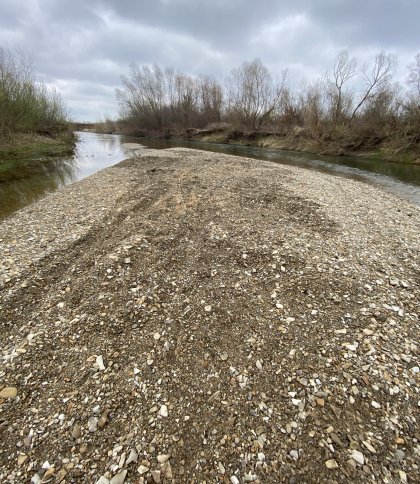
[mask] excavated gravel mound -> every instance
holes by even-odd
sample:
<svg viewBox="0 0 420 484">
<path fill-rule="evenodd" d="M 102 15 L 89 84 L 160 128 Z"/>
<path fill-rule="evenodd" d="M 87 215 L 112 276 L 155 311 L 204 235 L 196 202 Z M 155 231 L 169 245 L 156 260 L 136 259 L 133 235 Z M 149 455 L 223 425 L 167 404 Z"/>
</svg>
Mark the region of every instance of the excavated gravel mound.
<svg viewBox="0 0 420 484">
<path fill-rule="evenodd" d="M 151 482 L 204 483 L 419 482 L 419 271 L 420 212 L 415 206 L 358 182 L 264 162 L 193 150 L 148 151 L 64 189 L 23 210 L 0 225 L 0 329 L 2 356 L 0 371 L 0 482 L 109 483 L 113 484 Z"/>
</svg>

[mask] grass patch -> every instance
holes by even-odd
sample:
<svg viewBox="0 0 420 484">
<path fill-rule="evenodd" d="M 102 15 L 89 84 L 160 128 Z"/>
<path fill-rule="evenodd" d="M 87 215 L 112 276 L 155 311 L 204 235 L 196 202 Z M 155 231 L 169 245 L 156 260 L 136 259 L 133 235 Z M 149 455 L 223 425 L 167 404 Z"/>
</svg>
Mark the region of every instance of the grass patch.
<svg viewBox="0 0 420 484">
<path fill-rule="evenodd" d="M 73 135 L 64 135 L 56 138 L 52 138 L 43 136 L 22 136 L 15 137 L 10 141 L 0 141 L 0 170 L 4 170 L 7 165 L 18 162 L 24 162 L 62 156 L 66 157 L 70 156 L 74 153 L 75 139 Z"/>
</svg>

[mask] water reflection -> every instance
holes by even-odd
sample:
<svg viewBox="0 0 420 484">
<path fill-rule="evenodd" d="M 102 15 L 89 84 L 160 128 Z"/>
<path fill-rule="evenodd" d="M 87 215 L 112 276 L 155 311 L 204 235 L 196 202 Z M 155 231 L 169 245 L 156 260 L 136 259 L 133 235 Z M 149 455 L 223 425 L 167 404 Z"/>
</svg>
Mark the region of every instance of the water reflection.
<svg viewBox="0 0 420 484">
<path fill-rule="evenodd" d="M 88 176 L 102 169 L 113 165 L 126 158 L 130 155 L 130 150 L 124 149 L 123 142 L 123 137 L 119 135 L 112 135 L 83 132 L 77 133 L 78 141 L 75 156 L 79 166 L 78 180 Z"/>
<path fill-rule="evenodd" d="M 77 165 L 74 159 L 62 159 L 48 160 L 39 160 L 25 161 L 21 163 L 14 163 L 9 169 L 0 171 L 0 220 L 22 207 L 29 204 L 45 195 L 56 190 L 60 187 L 73 182 L 77 179 Z"/>
<path fill-rule="evenodd" d="M 21 160 L 3 164 L 0 168 L 0 220 L 6 217 L 21 208 L 64 186 L 72 183 L 116 163 L 128 157 L 130 152 L 123 148 L 120 137 L 111 135 L 97 135 L 93 133 L 78 133 L 78 140 L 74 157 L 64 159 L 60 158 L 53 159 Z"/>
</svg>

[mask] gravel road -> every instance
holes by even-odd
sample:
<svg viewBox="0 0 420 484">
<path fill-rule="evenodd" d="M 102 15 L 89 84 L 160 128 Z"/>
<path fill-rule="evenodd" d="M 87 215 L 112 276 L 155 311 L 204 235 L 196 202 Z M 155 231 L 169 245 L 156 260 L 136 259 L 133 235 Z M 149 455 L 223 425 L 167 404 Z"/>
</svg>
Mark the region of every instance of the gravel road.
<svg viewBox="0 0 420 484">
<path fill-rule="evenodd" d="M 420 208 L 359 182 L 270 163 L 195 150 L 172 149 L 161 151 L 150 150 L 59 191 L 26 208 L 0 224 L 0 346 L 0 482 L 44 483 L 211 483 L 420 482 L 419 375 L 419 274 Z"/>
</svg>

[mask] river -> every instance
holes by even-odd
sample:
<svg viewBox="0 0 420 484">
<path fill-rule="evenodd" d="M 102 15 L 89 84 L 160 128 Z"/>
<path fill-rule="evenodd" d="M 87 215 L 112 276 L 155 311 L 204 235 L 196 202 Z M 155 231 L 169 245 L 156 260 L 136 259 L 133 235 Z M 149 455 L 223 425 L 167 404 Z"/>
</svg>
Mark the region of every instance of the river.
<svg viewBox="0 0 420 484">
<path fill-rule="evenodd" d="M 148 148 L 159 149 L 174 147 L 187 147 L 271 161 L 277 163 L 302 167 L 308 169 L 353 179 L 377 186 L 388 192 L 395 194 L 420 206 L 420 165 L 401 164 L 353 157 L 344 157 L 324 156 L 273 149 L 242 146 L 143 138 L 82 132 L 77 132 L 78 139 L 74 156 L 67 159 L 34 160 L 15 164 L 6 170 L 0 170 L 0 221 L 17 210 L 64 186 L 86 177 L 102 169 L 115 164 L 131 155 L 131 149 L 124 144 L 131 143 L 138 143 Z"/>
</svg>

